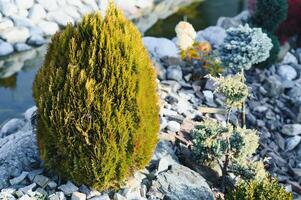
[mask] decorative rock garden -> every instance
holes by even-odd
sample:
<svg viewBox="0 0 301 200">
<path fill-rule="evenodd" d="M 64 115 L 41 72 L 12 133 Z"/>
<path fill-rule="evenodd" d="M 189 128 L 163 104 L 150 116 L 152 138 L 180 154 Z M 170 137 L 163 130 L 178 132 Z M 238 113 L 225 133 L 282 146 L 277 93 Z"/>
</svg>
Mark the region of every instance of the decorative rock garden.
<svg viewBox="0 0 301 200">
<path fill-rule="evenodd" d="M 77 85 L 88 91 L 83 104 L 77 104 L 80 100 L 73 102 L 81 92 L 64 82 L 66 88 L 59 91 L 72 94 L 72 98 L 58 93 L 55 99 L 49 100 L 47 95 L 62 81 L 57 74 L 64 72 L 39 71 L 34 84 L 34 94 L 37 104 L 25 112 L 23 118 L 10 120 L 0 127 L 0 199 L 39 199 L 62 200 L 66 199 L 79 200 L 116 200 L 171 199 L 175 200 L 224 199 L 301 199 L 301 75 L 301 49 L 296 46 L 296 38 L 290 38 L 276 54 L 276 58 L 271 58 L 276 41 L 269 35 L 275 32 L 251 20 L 259 11 L 253 8 L 250 0 L 250 12 L 246 11 L 233 18 L 220 17 L 216 25 L 196 32 L 188 22 L 181 22 L 175 29 L 177 37 L 171 40 L 165 38 L 143 37 L 142 41 L 149 54 L 157 76 L 160 125 L 154 120 L 150 124 L 153 128 L 159 125 L 158 144 L 151 155 L 146 149 L 143 156 L 149 158 L 147 164 L 133 172 L 124 180 L 107 186 L 102 185 L 107 174 L 111 173 L 109 169 L 102 179 L 101 171 L 107 168 L 98 168 L 95 160 L 105 158 L 107 150 L 93 161 L 89 160 L 91 154 L 84 152 L 82 148 L 96 149 L 99 143 L 92 144 L 94 148 L 88 148 L 94 140 L 101 142 L 106 139 L 99 139 L 89 131 L 93 125 L 92 121 L 103 109 L 110 113 L 112 102 L 97 112 L 79 117 L 66 114 L 64 119 L 59 119 L 58 109 L 64 105 L 67 110 L 77 106 L 81 112 L 88 104 L 95 109 L 100 109 L 93 105 L 100 100 L 89 94 L 90 89 L 100 88 L 94 82 L 93 75 L 84 84 L 80 82 L 90 74 L 78 73 L 75 69 L 76 62 L 68 63 L 68 69 L 72 68 L 64 78 L 76 81 Z M 0 28 L 18 33 L 0 32 L 0 37 L 7 41 L 0 41 L 0 54 L 7 55 L 18 49 L 27 49 L 46 43 L 45 36 L 54 34 L 54 25 L 64 27 L 67 21 L 73 20 L 79 29 L 68 27 L 62 33 L 67 34 L 78 31 L 83 24 L 77 22 L 82 14 L 101 8 L 101 2 L 88 1 L 84 4 L 80 1 L 62 1 L 70 6 L 63 11 L 55 9 L 62 4 L 39 1 L 18 1 L 14 4 L 0 2 L 0 11 L 4 14 Z M 116 2 L 133 21 L 144 24 L 142 31 L 147 29 L 148 25 L 137 19 L 143 16 L 152 16 L 152 9 L 162 13 L 161 7 L 181 5 L 184 1 L 173 1 L 174 5 L 167 1 L 136 1 L 137 6 L 120 1 Z M 135 72 L 143 76 L 146 72 L 139 72 L 141 62 L 151 75 L 147 58 L 144 62 L 129 55 L 128 48 L 144 58 L 143 52 L 134 50 L 130 44 L 127 49 L 122 47 L 123 56 L 130 60 L 126 65 L 131 70 L 129 63 L 135 63 Z M 56 46 L 56 42 L 63 45 L 63 40 L 58 36 L 50 44 L 42 70 L 50 69 L 53 63 L 65 60 L 55 57 L 50 57 Z M 133 156 L 117 152 L 118 157 L 111 158 L 112 177 L 119 175 L 123 156 Z M 118 120 L 123 134 L 130 130 L 133 138 L 140 127 L 127 125 L 134 122 Z M 18 27 L 11 16 L 19 11 L 20 19 L 35 22 L 33 26 Z M 80 180 L 89 182 L 88 176 L 95 177 L 95 181 L 91 185 L 77 184 L 79 175 L 76 170 L 88 174 Z M 147 102 L 149 119 L 155 113 L 151 94 L 145 93 Z M 131 95 L 129 88 L 122 88 L 124 93 L 113 90 L 114 86 L 110 86 L 112 92 L 118 93 L 114 103 L 125 100 L 121 94 Z M 52 125 L 46 124 L 52 120 L 59 125 L 63 122 L 70 122 L 57 129 L 55 138 L 51 133 Z M 80 143 L 75 133 L 82 133 L 85 142 Z M 61 150 L 59 148 L 69 149 L 73 144 L 77 145 L 74 152 Z M 32 29 L 43 28 L 41 34 L 33 35 Z M 109 141 L 123 141 L 108 133 Z M 103 124 L 102 129 L 116 131 L 108 124 Z M 146 78 L 139 81 L 133 75 L 132 80 L 137 80 L 137 85 L 147 82 Z M 98 66 L 96 60 L 88 61 L 89 66 Z M 114 63 L 120 67 L 119 59 L 117 51 Z M 278 0 L 275 9 L 282 6 L 282 0 Z M 86 62 L 74 56 L 71 61 Z M 125 82 L 132 74 L 121 76 Z M 118 114 L 120 120 L 127 111 L 123 106 L 124 113 Z M 106 147 L 112 151 L 116 150 L 114 145 Z M 90 122 L 89 126 L 81 127 L 77 124 L 81 125 Z M 147 142 L 138 143 L 142 146 L 147 146 Z M 110 123 L 114 124 L 115 118 L 110 118 Z M 90 45 L 87 51 L 97 47 Z M 57 133 L 68 134 L 70 138 L 61 135 Z M 62 168 L 59 163 L 63 163 L 67 171 Z M 97 21 L 99 17 L 89 16 Z M 149 144 L 155 138 L 149 137 Z M 62 146 L 56 146 L 53 141 L 57 142 Z M 61 144 L 71 144 L 67 148 Z M 110 81 L 116 76 L 113 72 Z M 45 78 L 44 74 L 49 74 L 49 78 Z M 96 95 L 99 90 L 90 93 Z M 257 5 L 264 0 L 257 0 Z M 114 29 L 117 36 L 119 29 Z M 74 42 L 74 49 L 79 50 Z M 106 61 L 101 66 L 108 66 Z M 103 47 L 106 51 L 111 48 Z M 153 90 L 151 85 L 148 92 Z M 112 162 L 115 158 L 119 162 Z"/>
<path fill-rule="evenodd" d="M 30 0 L 22 1 L 0 0 L 0 56 L 9 55 L 15 51 L 20 52 L 28 50 L 34 47 L 40 46 L 46 43 L 48 38 L 61 28 L 66 26 L 67 23 L 76 24 L 81 17 L 87 13 L 97 10 L 101 10 L 108 5 L 107 1 L 97 0 L 91 0 L 87 1 L 75 0 L 51 1 L 45 0 Z M 159 19 L 165 18 L 174 12 L 180 7 L 190 3 L 194 0 L 143 0 L 126 2 L 121 0 L 116 0 L 116 4 L 122 9 L 127 17 L 135 22 L 141 31 L 143 32 L 149 28 Z"/>
</svg>

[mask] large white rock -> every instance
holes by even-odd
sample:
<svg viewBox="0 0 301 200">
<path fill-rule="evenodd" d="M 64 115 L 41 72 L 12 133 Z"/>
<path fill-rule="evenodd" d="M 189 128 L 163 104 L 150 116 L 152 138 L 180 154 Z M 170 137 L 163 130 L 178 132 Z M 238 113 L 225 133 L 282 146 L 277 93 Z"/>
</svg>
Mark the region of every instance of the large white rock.
<svg viewBox="0 0 301 200">
<path fill-rule="evenodd" d="M 32 48 L 28 45 L 24 43 L 18 43 L 14 44 L 14 47 L 15 51 L 20 52 L 26 51 L 31 49 Z"/>
<path fill-rule="evenodd" d="M 3 40 L 0 39 L 0 56 L 5 56 L 11 54 L 14 50 L 12 45 L 8 43 L 3 41 Z"/>
<path fill-rule="evenodd" d="M 288 80 L 292 80 L 296 78 L 297 77 L 297 73 L 295 69 L 292 66 L 288 65 L 281 65 L 280 67 L 279 65 L 278 72 L 278 73 L 283 79 Z"/>
<path fill-rule="evenodd" d="M 44 33 L 41 28 L 37 27 L 39 26 L 35 26 L 30 28 L 29 27 L 30 35 L 36 35 L 34 34 L 39 35 L 44 35 Z"/>
<path fill-rule="evenodd" d="M 173 132 L 177 132 L 180 131 L 181 127 L 181 126 L 178 122 L 174 121 L 169 121 L 167 125 L 167 129 Z"/>
<path fill-rule="evenodd" d="M 29 16 L 28 16 L 30 20 L 33 20 L 31 21 L 36 22 L 40 20 L 40 19 L 44 19 L 46 16 L 46 12 L 42 5 L 40 4 L 35 4 L 29 11 Z"/>
<path fill-rule="evenodd" d="M 69 5 L 73 5 L 78 7 L 82 7 L 83 6 L 83 2 L 82 4 L 81 0 L 67 0 L 67 2 Z"/>
<path fill-rule="evenodd" d="M 12 20 L 8 19 L 2 19 L 4 20 L 0 21 L 0 30 L 6 30 L 4 29 L 12 28 L 14 26 L 14 22 L 13 24 Z"/>
<path fill-rule="evenodd" d="M 49 11 L 53 11 L 57 9 L 58 8 L 57 1 L 55 0 L 37 0 L 37 2 L 41 4 L 45 9 Z"/>
<path fill-rule="evenodd" d="M 15 4 L 16 4 L 19 10 L 25 10 L 33 6 L 34 2 L 34 0 L 15 0 Z"/>
<path fill-rule="evenodd" d="M 135 6 L 139 8 L 140 9 L 144 10 L 145 9 L 149 9 L 153 8 L 154 4 L 154 1 L 152 0 L 139 0 L 135 1 Z"/>
<path fill-rule="evenodd" d="M 5 16 L 10 16 L 16 13 L 17 13 L 18 10 L 15 4 L 12 3 L 8 0 L 1 0 L 0 3 L 0 12 Z"/>
<path fill-rule="evenodd" d="M 43 20 L 42 20 L 37 24 L 40 29 L 42 30 L 45 35 L 49 36 L 55 34 L 57 30 L 58 31 L 59 30 L 59 26 L 54 22 L 50 22 Z"/>
<path fill-rule="evenodd" d="M 91 12 L 93 12 L 93 9 L 90 7 L 86 5 L 82 4 L 82 6 L 77 8 L 78 11 L 81 15 L 85 15 Z"/>
<path fill-rule="evenodd" d="M 13 19 L 13 20 L 16 27 L 25 27 L 29 28 L 34 26 L 34 25 L 31 20 L 30 20 L 27 18 L 22 17 L 17 15 L 14 15 L 10 17 Z"/>
<path fill-rule="evenodd" d="M 298 64 L 298 60 L 297 59 L 294 55 L 289 52 L 285 55 L 285 56 L 282 62 L 280 63 L 283 64 Z"/>
<path fill-rule="evenodd" d="M 106 15 L 106 11 L 108 7 L 110 2 L 108 1 L 110 0 L 98 0 L 98 6 L 101 13 L 103 17 Z"/>
<path fill-rule="evenodd" d="M 24 27 L 14 27 L 12 28 L 11 28 L 4 30 L 0 32 L 0 37 L 7 41 L 7 42 L 12 43 L 20 43 L 25 42 L 30 35 L 28 29 Z"/>
<path fill-rule="evenodd" d="M 197 35 L 196 41 L 201 40 L 198 38 L 204 39 L 209 42 L 215 47 L 218 48 L 223 42 L 226 36 L 226 32 L 225 29 L 222 28 L 217 26 L 211 26 L 203 30 L 198 32 Z"/>
<path fill-rule="evenodd" d="M 73 18 L 68 15 L 62 10 L 58 10 L 58 11 L 49 12 L 46 16 L 46 17 L 49 21 L 53 21 L 62 26 L 66 26 L 69 23 L 74 24 L 74 22 Z"/>
<path fill-rule="evenodd" d="M 143 42 L 148 51 L 152 54 L 160 58 L 165 57 L 179 57 L 178 49 L 174 43 L 170 40 L 165 38 L 145 37 L 143 38 Z"/>
<path fill-rule="evenodd" d="M 88 6 L 92 9 L 94 10 L 98 10 L 98 8 L 97 4 L 95 0 L 83 0 L 82 2 Z"/>
<path fill-rule="evenodd" d="M 66 14 L 73 18 L 76 22 L 77 21 L 81 18 L 81 16 L 77 10 L 74 6 L 65 6 L 65 10 Z"/>
<path fill-rule="evenodd" d="M 24 18 L 27 18 L 28 16 L 28 11 L 26 10 L 20 10 L 17 14 L 17 16 Z"/>
<path fill-rule="evenodd" d="M 181 81 L 183 77 L 183 75 L 181 67 L 178 65 L 171 65 L 173 66 L 169 66 L 166 71 L 166 78 L 169 80 Z"/>
<path fill-rule="evenodd" d="M 37 34 L 33 34 L 35 35 L 32 35 L 28 38 L 27 43 L 28 44 L 32 46 L 40 46 L 46 43 L 45 38 L 44 40 L 43 36 Z"/>
<path fill-rule="evenodd" d="M 135 18 L 140 16 L 141 14 L 140 10 L 135 6 L 135 2 L 133 1 L 116 0 L 115 1 L 116 5 L 124 12 L 126 16 L 130 16 Z"/>
<path fill-rule="evenodd" d="M 68 6 L 66 0 L 59 0 L 61 1 L 57 1 L 58 6 L 61 8 L 65 8 L 65 6 Z"/>
</svg>

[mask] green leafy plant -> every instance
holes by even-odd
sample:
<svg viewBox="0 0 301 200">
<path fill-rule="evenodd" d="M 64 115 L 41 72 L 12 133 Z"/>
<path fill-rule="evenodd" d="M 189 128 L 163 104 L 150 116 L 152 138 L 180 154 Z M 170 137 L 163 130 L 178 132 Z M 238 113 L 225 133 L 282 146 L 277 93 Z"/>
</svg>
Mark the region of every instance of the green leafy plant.
<svg viewBox="0 0 301 200">
<path fill-rule="evenodd" d="M 37 74 L 33 86 L 34 98 L 38 108 L 38 117 L 37 138 L 41 157 L 44 161 L 46 168 L 52 170 L 64 178 L 68 178 L 78 184 L 85 184 L 96 189 L 103 189 L 120 186 L 129 175 L 133 174 L 135 170 L 143 168 L 148 164 L 157 142 L 157 136 L 159 129 L 159 112 L 155 72 L 148 54 L 142 43 L 141 36 L 135 26 L 123 16 L 122 12 L 111 5 L 108 9 L 104 19 L 99 12 L 85 16 L 77 26 L 73 27 L 69 24 L 65 30 L 54 35 L 47 52 L 44 64 Z"/>
<path fill-rule="evenodd" d="M 277 180 L 269 177 L 267 177 L 262 180 L 243 181 L 238 184 L 237 185 L 235 189 L 230 191 L 226 194 L 225 199 L 228 200 L 281 200 L 292 200 L 293 198 L 291 193 L 287 192 L 286 192 L 284 188 L 280 186 Z"/>
</svg>

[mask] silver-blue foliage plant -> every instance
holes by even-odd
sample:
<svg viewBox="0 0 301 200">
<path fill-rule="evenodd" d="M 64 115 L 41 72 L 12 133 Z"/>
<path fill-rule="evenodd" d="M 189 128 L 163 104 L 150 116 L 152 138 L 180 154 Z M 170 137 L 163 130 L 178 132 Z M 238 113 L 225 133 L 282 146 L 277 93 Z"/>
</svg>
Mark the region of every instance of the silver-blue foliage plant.
<svg viewBox="0 0 301 200">
<path fill-rule="evenodd" d="M 248 24 L 246 25 L 228 29 L 227 31 L 227 35 L 224 42 L 219 49 L 221 60 L 225 66 L 233 69 L 240 70 L 244 69 L 246 70 L 250 69 L 252 65 L 265 61 L 270 55 L 269 53 L 272 47 L 273 47 L 271 39 L 268 37 L 266 33 L 263 33 L 261 28 L 250 28 Z"/>
</svg>

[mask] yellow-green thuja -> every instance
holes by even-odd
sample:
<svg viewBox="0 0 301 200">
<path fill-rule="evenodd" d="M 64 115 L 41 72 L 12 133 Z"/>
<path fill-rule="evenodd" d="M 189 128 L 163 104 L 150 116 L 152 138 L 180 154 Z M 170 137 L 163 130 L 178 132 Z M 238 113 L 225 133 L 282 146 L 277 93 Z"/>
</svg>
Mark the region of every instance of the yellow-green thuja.
<svg viewBox="0 0 301 200">
<path fill-rule="evenodd" d="M 143 45 L 140 34 L 133 24 L 125 18 L 120 11 L 112 5 L 108 9 L 105 17 L 96 12 L 86 16 L 74 27 L 69 25 L 62 31 L 55 34 L 52 38 L 43 65 L 37 74 L 33 86 L 34 98 L 38 108 L 37 139 L 41 158 L 44 162 L 46 168 L 53 171 L 59 175 L 78 184 L 85 184 L 96 189 L 104 189 L 117 187 L 136 170 L 144 168 L 150 160 L 157 142 L 157 136 L 159 129 L 159 112 L 155 71 L 147 52 Z"/>
</svg>

